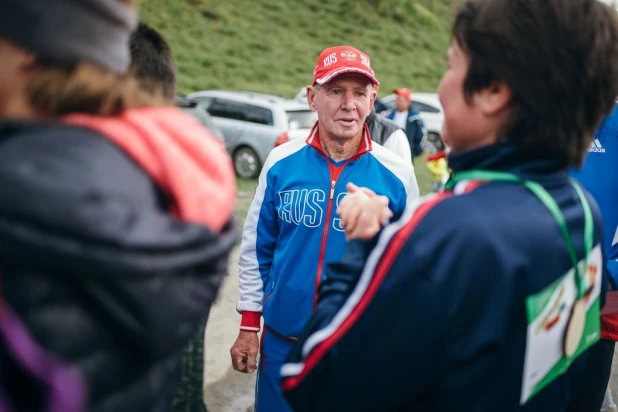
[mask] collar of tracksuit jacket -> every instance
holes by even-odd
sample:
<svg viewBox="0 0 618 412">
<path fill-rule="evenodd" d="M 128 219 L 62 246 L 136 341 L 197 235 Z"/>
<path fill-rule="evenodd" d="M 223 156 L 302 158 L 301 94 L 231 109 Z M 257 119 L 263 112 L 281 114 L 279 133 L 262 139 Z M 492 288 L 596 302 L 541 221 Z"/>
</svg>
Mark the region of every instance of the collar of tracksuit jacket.
<svg viewBox="0 0 618 412">
<path fill-rule="evenodd" d="M 363 135 L 358 149 L 355 155 L 337 165 L 333 164 L 328 155 L 323 149 L 319 137 L 319 122 L 316 122 L 312 128 L 306 141 L 307 144 L 324 156 L 325 160 L 328 165 L 331 182 L 331 189 L 330 198 L 332 201 L 336 182 L 342 171 L 348 163 L 361 157 L 372 150 L 372 141 L 367 124 L 363 124 Z M 259 331 L 262 312 L 243 311 L 241 321 L 241 330 L 254 332 Z M 316 276 L 316 281 L 314 303 L 317 302 L 317 292 L 323 267 L 321 265 Z M 327 216 L 326 221 L 328 221 L 332 212 L 332 202 L 330 202 L 326 212 Z M 327 237 L 327 232 L 324 232 L 322 250 L 324 249 L 324 245 Z M 323 251 L 320 255 L 319 260 L 322 261 L 323 257 Z"/>
<path fill-rule="evenodd" d="M 543 185 L 562 184 L 568 180 L 567 169 L 563 167 L 558 159 L 542 158 L 532 160 L 524 158 L 514 143 L 499 143 L 467 151 L 448 154 L 448 164 L 452 172 L 458 172 L 470 170 L 484 170 L 507 171 L 521 177 L 537 181 Z"/>
</svg>

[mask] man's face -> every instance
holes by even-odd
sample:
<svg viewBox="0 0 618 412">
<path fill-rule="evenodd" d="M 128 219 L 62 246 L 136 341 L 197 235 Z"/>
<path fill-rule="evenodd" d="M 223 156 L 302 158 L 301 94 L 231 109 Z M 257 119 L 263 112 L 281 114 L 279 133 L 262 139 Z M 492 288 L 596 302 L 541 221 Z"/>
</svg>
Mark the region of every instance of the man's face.
<svg viewBox="0 0 618 412">
<path fill-rule="evenodd" d="M 406 98 L 407 97 L 401 95 L 397 95 L 395 103 L 395 107 L 397 111 L 401 112 L 408 111 L 411 103 L 411 101 Z"/>
<path fill-rule="evenodd" d="M 364 122 L 373 107 L 376 96 L 376 92 L 368 78 L 360 74 L 352 73 L 338 76 L 331 81 L 318 87 L 308 87 L 307 96 L 311 108 L 317 111 L 319 122 L 322 127 L 321 130 L 326 132 L 327 136 L 321 136 L 325 138 L 332 138 L 342 140 L 352 139 L 362 133 Z"/>
<path fill-rule="evenodd" d="M 444 120 L 442 132 L 442 137 L 445 143 L 450 147 L 452 152 L 463 151 L 475 146 L 479 136 L 483 135 L 483 117 L 481 112 L 474 103 L 474 97 L 470 103 L 466 101 L 463 91 L 463 85 L 469 68 L 469 58 L 454 41 L 448 51 L 447 57 L 448 69 L 443 76 L 438 89 L 439 98 L 444 111 Z"/>
</svg>

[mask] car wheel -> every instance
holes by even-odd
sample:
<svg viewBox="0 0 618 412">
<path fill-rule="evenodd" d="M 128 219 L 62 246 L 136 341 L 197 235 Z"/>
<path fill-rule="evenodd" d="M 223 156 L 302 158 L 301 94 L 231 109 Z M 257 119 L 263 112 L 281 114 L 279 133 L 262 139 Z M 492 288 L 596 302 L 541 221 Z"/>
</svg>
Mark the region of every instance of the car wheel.
<svg viewBox="0 0 618 412">
<path fill-rule="evenodd" d="M 444 150 L 444 144 L 439 134 L 431 132 L 428 135 L 423 147 L 424 153 L 431 154 L 436 153 Z"/>
<path fill-rule="evenodd" d="M 237 149 L 234 153 L 233 160 L 236 173 L 239 177 L 246 178 L 254 178 L 258 176 L 261 170 L 260 161 L 256 152 L 249 147 L 245 146 Z"/>
</svg>

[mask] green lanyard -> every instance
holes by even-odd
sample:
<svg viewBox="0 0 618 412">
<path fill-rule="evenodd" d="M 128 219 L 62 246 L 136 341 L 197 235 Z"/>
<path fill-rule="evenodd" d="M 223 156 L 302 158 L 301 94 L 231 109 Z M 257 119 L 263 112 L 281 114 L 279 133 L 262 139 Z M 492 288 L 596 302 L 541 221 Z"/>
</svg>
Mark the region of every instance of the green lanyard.
<svg viewBox="0 0 618 412">
<path fill-rule="evenodd" d="M 508 182 L 525 185 L 547 208 L 550 212 L 560 228 L 563 237 L 566 243 L 567 248 L 575 273 L 576 284 L 578 292 L 578 298 L 582 298 L 585 292 L 585 284 L 579 270 L 578 260 L 573 244 L 572 239 L 569 233 L 565 218 L 559 207 L 551 195 L 537 182 L 523 179 L 511 173 L 486 170 L 471 170 L 453 174 L 445 185 L 445 190 L 452 190 L 458 182 L 470 180 L 482 181 L 493 182 L 491 181 Z M 572 184 L 578 195 L 583 207 L 585 219 L 584 233 L 585 261 L 584 267 L 587 269 L 588 257 L 593 245 L 594 227 L 591 210 L 583 192 L 577 183 L 572 180 Z"/>
</svg>

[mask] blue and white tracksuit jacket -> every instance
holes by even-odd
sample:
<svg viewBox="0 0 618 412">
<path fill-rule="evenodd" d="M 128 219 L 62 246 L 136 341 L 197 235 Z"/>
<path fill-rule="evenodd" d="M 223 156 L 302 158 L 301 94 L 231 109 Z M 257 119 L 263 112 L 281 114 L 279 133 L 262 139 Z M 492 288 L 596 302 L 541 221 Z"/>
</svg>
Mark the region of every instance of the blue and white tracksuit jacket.
<svg viewBox="0 0 618 412">
<path fill-rule="evenodd" d="M 578 171 L 572 171 L 571 175 L 581 183 L 585 189 L 589 191 L 598 204 L 603 219 L 605 252 L 607 256 L 607 267 L 610 277 L 616 286 L 618 283 L 618 139 L 618 106 L 616 106 L 599 128 L 589 148 L 583 167 Z M 602 338 L 618 342 L 618 315 L 603 316 L 602 328 Z"/>
<path fill-rule="evenodd" d="M 329 158 L 320 147 L 317 123 L 307 140 L 295 140 L 275 148 L 268 157 L 260 176 L 256 192 L 245 222 L 239 260 L 240 299 L 236 309 L 242 313 L 241 330 L 258 331 L 260 327 L 260 313 L 263 313 L 265 329 L 262 346 L 256 405 L 258 412 L 287 410 L 279 389 L 279 371 L 293 340 L 298 337 L 312 314 L 316 304 L 318 288 L 324 277 L 326 265 L 341 258 L 346 244 L 344 231 L 336 212 L 339 203 L 346 195 L 346 185 L 350 182 L 369 188 L 390 199 L 390 206 L 396 218 L 402 214 L 408 201 L 418 197 L 418 188 L 412 165 L 405 162 L 397 155 L 372 142 L 366 127 L 358 152 L 352 158 L 338 163 Z M 263 368 L 266 357 L 269 366 Z M 284 404 L 278 404 L 276 398 Z"/>
</svg>

